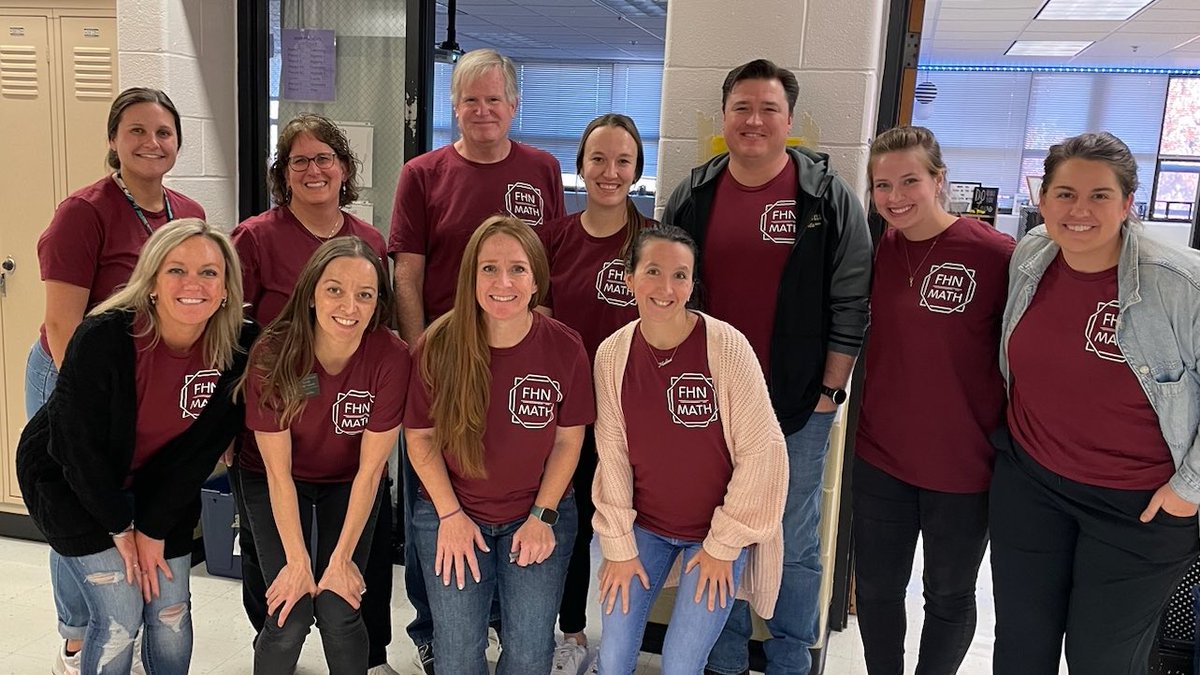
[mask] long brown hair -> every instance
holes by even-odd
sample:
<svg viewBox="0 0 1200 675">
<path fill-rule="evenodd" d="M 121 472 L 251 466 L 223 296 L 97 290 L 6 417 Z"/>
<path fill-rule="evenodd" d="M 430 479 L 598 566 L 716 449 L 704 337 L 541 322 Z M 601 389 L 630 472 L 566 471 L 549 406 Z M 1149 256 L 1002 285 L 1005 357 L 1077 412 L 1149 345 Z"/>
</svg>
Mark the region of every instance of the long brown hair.
<svg viewBox="0 0 1200 675">
<path fill-rule="evenodd" d="M 582 176 L 586 143 L 591 134 L 600 127 L 616 127 L 624 130 L 630 135 L 636 147 L 635 173 L 633 179 L 635 183 L 642 177 L 645 162 L 643 145 L 640 134 L 633 120 L 624 114 L 616 113 L 608 113 L 593 119 L 586 127 L 581 137 L 577 153 L 576 164 L 577 173 Z M 634 241 L 640 231 L 652 224 L 640 211 L 632 198 L 626 195 L 626 209 L 625 238 L 620 254 L 622 260 L 628 257 Z"/>
<path fill-rule="evenodd" d="M 463 475 L 472 478 L 486 478 L 483 439 L 490 400 L 490 353 L 484 316 L 476 298 L 479 253 L 484 242 L 493 236 L 507 235 L 517 240 L 528 257 L 536 286 L 527 308 L 532 312 L 548 289 L 549 281 L 548 261 L 540 240 L 531 228 L 520 220 L 505 216 L 491 216 L 473 233 L 466 246 L 459 272 L 454 307 L 432 323 L 426 331 L 419 364 L 421 377 L 432 394 L 430 412 L 434 427 L 434 446 L 454 461 Z"/>
<path fill-rule="evenodd" d="M 260 404 L 275 410 L 281 427 L 286 428 L 302 414 L 307 400 L 300 383 L 314 369 L 316 316 L 312 305 L 317 285 L 327 266 L 336 259 L 346 257 L 368 260 L 376 272 L 378 293 L 374 311 L 364 335 L 384 324 L 392 312 L 390 278 L 376 252 L 363 240 L 353 235 L 331 239 L 320 246 L 305 265 L 283 310 L 264 330 L 251 352 L 251 366 L 246 369 L 237 391 L 242 392 L 248 377 L 258 377 L 262 380 Z"/>
</svg>

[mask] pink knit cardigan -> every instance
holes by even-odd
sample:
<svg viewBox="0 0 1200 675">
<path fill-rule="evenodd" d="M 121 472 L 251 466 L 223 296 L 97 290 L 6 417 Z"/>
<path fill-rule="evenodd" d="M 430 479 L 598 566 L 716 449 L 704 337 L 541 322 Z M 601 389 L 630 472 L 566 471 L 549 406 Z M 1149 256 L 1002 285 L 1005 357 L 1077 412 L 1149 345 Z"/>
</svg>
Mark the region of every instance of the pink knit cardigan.
<svg viewBox="0 0 1200 675">
<path fill-rule="evenodd" d="M 748 600 L 758 615 L 767 619 L 773 615 L 782 573 L 782 517 L 788 482 L 788 466 L 784 437 L 775 416 L 759 362 L 746 338 L 730 325 L 703 314 L 706 332 L 708 361 L 713 380 L 724 438 L 732 459 L 733 471 L 723 502 L 713 513 L 709 533 L 703 542 L 704 550 L 719 560 L 735 560 L 743 548 L 749 547 L 748 561 L 736 597 Z M 639 321 L 634 321 L 615 332 L 600 345 L 595 360 L 597 419 L 595 425 L 598 465 L 593 487 L 593 498 L 596 508 L 593 523 L 605 560 L 626 561 L 638 556 L 634 534 L 633 483 L 620 393 L 632 338 Z M 678 585 L 681 560 L 677 560 L 665 585 Z"/>
</svg>

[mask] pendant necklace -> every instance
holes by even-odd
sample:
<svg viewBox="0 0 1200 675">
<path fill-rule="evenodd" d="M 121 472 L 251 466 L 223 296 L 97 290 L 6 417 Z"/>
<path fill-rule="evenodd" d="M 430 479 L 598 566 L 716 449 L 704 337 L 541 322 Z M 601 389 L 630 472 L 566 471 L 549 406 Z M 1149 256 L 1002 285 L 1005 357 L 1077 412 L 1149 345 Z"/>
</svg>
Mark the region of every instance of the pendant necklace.
<svg viewBox="0 0 1200 675">
<path fill-rule="evenodd" d="M 915 272 L 910 263 L 908 248 L 909 241 L 901 235 L 903 244 L 902 248 L 904 252 L 908 282 L 908 287 L 913 288 Z M 941 232 L 934 239 L 931 245 L 916 267 L 918 272 L 934 249 L 940 238 Z"/>
<path fill-rule="evenodd" d="M 658 357 L 657 351 L 647 342 L 647 346 L 650 347 L 652 357 L 659 368 L 664 367 L 672 362 L 678 350 L 679 346 L 678 344 L 667 358 L 660 360 Z"/>
</svg>

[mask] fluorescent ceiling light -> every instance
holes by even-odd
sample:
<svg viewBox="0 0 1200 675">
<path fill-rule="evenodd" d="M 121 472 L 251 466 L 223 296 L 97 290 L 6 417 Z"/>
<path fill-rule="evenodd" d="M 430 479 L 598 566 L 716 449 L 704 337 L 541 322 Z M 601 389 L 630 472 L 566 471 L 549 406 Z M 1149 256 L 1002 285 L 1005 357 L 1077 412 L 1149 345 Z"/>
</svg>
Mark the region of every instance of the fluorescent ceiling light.
<svg viewBox="0 0 1200 675">
<path fill-rule="evenodd" d="M 1039 20 L 1079 20 L 1102 21 L 1126 21 L 1154 0 L 1049 0 L 1035 18 Z"/>
<path fill-rule="evenodd" d="M 1073 56 L 1079 53 L 1094 43 L 1094 41 L 1049 41 L 1024 40 L 1014 42 L 1005 53 L 1010 56 Z"/>
</svg>

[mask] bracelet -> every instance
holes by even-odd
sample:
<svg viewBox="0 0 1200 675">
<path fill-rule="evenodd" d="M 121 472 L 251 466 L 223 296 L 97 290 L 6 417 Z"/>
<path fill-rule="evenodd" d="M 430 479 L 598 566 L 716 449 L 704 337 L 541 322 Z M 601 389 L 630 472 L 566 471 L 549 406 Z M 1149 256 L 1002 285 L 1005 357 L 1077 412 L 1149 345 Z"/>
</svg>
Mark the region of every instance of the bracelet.
<svg viewBox="0 0 1200 675">
<path fill-rule="evenodd" d="M 110 533 L 113 538 L 122 538 L 132 533 L 134 529 L 134 524 L 131 522 L 125 529 L 120 532 Z"/>
<path fill-rule="evenodd" d="M 461 506 L 454 510 L 444 515 L 439 516 L 439 521 L 444 521 L 449 518 L 461 512 L 462 510 Z"/>
</svg>

